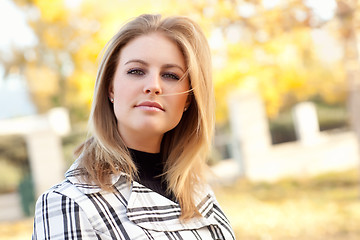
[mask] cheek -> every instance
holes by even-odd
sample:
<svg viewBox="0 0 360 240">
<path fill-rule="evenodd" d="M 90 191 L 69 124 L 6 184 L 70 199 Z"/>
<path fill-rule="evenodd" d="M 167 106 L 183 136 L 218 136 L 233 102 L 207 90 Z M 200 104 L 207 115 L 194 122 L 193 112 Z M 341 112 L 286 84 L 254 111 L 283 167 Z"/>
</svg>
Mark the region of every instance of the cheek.
<svg viewBox="0 0 360 240">
<path fill-rule="evenodd" d="M 114 96 L 115 100 L 119 103 L 120 102 L 128 101 L 134 94 L 135 89 L 131 86 L 133 85 L 128 84 L 124 81 L 118 81 L 114 83 Z"/>
<path fill-rule="evenodd" d="M 177 114 L 182 115 L 184 110 L 187 98 L 187 96 L 182 96 L 177 98 L 175 102 L 177 102 L 173 105 L 175 105 L 175 109 L 177 113 Z"/>
<path fill-rule="evenodd" d="M 127 105 L 128 105 L 131 98 L 131 93 L 128 89 L 123 86 L 119 85 L 121 84 L 116 84 L 118 85 L 114 86 L 114 111 L 117 118 L 121 115 L 121 113 L 125 110 Z M 125 90 L 126 88 L 126 92 Z"/>
</svg>

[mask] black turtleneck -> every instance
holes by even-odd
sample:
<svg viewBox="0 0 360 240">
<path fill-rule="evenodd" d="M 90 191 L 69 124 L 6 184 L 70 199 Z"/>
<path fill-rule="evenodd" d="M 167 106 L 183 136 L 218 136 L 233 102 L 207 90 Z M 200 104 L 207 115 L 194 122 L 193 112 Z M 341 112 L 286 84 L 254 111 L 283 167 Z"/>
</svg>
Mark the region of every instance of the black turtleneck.
<svg viewBox="0 0 360 240">
<path fill-rule="evenodd" d="M 164 165 L 163 164 L 162 158 L 160 153 L 149 153 L 136 150 L 132 149 L 129 149 L 131 155 L 134 162 L 138 169 L 138 177 L 137 181 L 148 188 L 172 200 L 175 200 L 172 194 L 166 194 L 167 185 L 165 181 L 163 181 L 163 177 L 161 175 L 163 172 Z"/>
</svg>

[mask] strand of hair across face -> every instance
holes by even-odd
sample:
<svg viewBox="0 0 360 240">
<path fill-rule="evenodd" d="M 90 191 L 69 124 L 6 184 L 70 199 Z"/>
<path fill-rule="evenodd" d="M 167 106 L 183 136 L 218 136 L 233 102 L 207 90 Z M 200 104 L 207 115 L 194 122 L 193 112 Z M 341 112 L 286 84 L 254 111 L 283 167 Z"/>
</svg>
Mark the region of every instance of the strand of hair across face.
<svg viewBox="0 0 360 240">
<path fill-rule="evenodd" d="M 189 93 L 195 90 L 193 89 L 195 88 L 190 88 L 189 90 L 181 92 L 175 93 L 161 94 L 158 96 L 172 96 L 184 94 Z M 189 73 L 189 68 L 188 68 L 183 75 L 179 80 L 179 82 L 184 80 L 187 76 Z"/>
<path fill-rule="evenodd" d="M 174 93 L 162 94 L 157 95 L 159 96 L 171 96 L 185 94 L 193 91 L 195 89 L 193 88 L 190 89 L 186 91 Z"/>
</svg>

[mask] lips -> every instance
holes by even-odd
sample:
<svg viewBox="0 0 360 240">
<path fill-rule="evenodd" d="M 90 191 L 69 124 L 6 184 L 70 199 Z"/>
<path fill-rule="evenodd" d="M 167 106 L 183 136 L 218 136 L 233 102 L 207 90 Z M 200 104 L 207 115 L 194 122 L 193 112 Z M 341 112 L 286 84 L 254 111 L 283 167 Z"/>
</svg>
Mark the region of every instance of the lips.
<svg viewBox="0 0 360 240">
<path fill-rule="evenodd" d="M 157 109 L 163 111 L 165 111 L 161 104 L 157 102 L 151 101 L 145 101 L 143 102 L 142 102 L 135 106 L 136 107 L 142 107 L 152 109 L 150 108 Z"/>
</svg>

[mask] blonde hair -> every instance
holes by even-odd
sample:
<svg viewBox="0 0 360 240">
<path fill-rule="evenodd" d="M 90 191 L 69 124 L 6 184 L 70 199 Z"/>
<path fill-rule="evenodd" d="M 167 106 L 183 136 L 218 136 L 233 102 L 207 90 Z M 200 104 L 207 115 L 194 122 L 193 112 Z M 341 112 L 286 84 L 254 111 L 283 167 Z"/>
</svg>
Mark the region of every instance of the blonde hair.
<svg viewBox="0 0 360 240">
<path fill-rule="evenodd" d="M 184 56 L 188 72 L 192 92 L 190 96 L 192 100 L 190 105 L 177 126 L 165 134 L 162 141 L 161 151 L 165 160 L 164 177 L 168 185 L 167 191 L 173 193 L 181 207 L 181 219 L 187 219 L 200 215 L 194 203 L 194 197 L 197 191 L 196 187 L 200 185 L 204 179 L 203 172 L 206 165 L 206 160 L 211 144 L 214 122 L 214 102 L 211 69 L 211 58 L 207 40 L 199 26 L 193 21 L 185 17 L 169 17 L 162 20 L 160 15 L 147 15 L 140 16 L 125 24 L 110 41 L 105 49 L 99 68 L 97 76 L 91 114 L 89 121 L 91 137 L 77 149 L 76 155 L 82 154 L 80 166 L 85 170 L 86 180 L 97 184 L 105 190 L 111 190 L 111 174 L 117 174 L 123 172 L 129 174 L 129 179 L 133 180 L 137 173 L 137 169 L 131 158 L 127 148 L 118 131 L 117 124 L 112 104 L 109 100 L 108 90 L 114 76 L 118 61 L 120 50 L 129 42 L 139 36 L 155 32 L 160 32 L 177 43 Z"/>
</svg>

